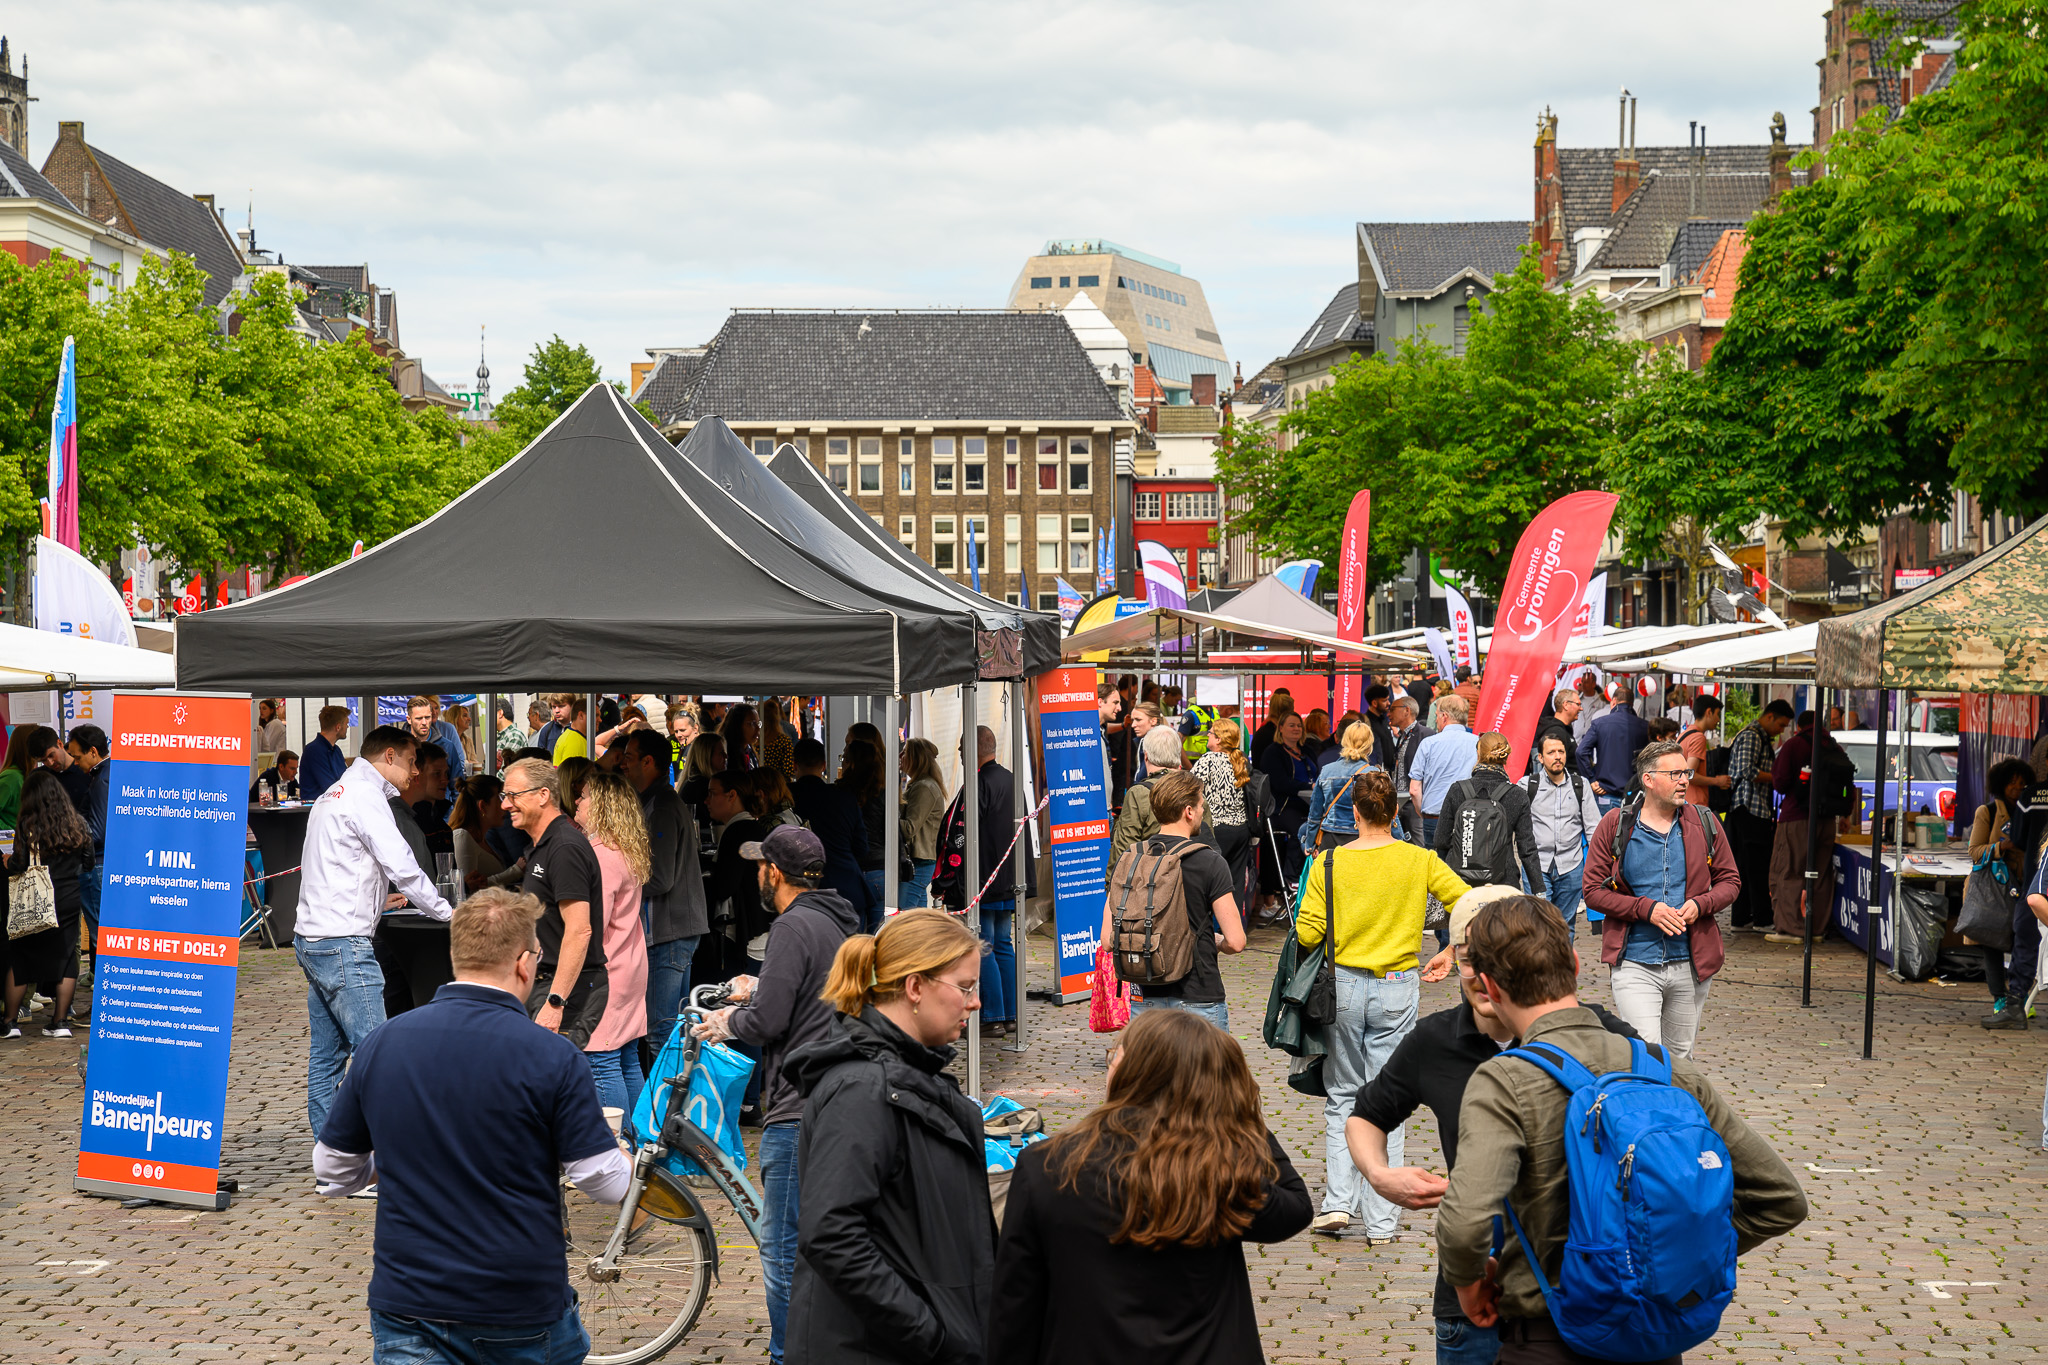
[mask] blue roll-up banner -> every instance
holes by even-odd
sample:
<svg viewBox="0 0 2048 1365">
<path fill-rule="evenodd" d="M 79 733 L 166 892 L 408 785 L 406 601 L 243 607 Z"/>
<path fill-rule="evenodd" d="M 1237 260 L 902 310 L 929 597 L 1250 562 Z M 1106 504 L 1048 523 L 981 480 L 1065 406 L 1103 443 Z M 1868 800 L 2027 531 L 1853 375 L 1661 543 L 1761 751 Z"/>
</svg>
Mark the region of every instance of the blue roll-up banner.
<svg viewBox="0 0 2048 1365">
<path fill-rule="evenodd" d="M 219 1177 L 236 987 L 249 783 L 250 702 L 247 696 L 120 692 L 114 697 L 104 876 L 93 998 L 93 1018 L 75 1188 L 95 1194 L 144 1198 L 217 1210 L 228 1207 Z"/>
<path fill-rule="evenodd" d="M 1039 677 L 1041 730 L 1048 791 L 1058 978 L 1063 1001 L 1086 999 L 1090 991 L 1105 902 L 1111 833 L 1101 720 L 1096 697 L 1097 671 L 1091 666 L 1054 669 Z"/>
</svg>

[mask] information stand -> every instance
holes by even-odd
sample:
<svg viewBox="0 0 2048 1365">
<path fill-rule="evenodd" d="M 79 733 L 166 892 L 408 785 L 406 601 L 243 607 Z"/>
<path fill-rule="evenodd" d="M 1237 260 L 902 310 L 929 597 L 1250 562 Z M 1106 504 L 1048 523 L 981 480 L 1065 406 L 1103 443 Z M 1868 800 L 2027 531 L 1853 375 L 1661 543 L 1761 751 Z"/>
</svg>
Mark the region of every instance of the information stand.
<svg viewBox="0 0 2048 1365">
<path fill-rule="evenodd" d="M 1106 895 L 1111 830 L 1108 807 L 1108 788 L 1094 666 L 1056 668 L 1038 677 L 1041 729 L 1048 795 L 1058 986 L 1062 1004 L 1089 998 Z"/>
<path fill-rule="evenodd" d="M 82 1192 L 222 1210 L 229 1204 L 219 1176 L 236 986 L 247 808 L 251 705 L 246 695 L 119 692 L 113 705 L 105 867 L 88 1064 L 75 1185 Z"/>
</svg>

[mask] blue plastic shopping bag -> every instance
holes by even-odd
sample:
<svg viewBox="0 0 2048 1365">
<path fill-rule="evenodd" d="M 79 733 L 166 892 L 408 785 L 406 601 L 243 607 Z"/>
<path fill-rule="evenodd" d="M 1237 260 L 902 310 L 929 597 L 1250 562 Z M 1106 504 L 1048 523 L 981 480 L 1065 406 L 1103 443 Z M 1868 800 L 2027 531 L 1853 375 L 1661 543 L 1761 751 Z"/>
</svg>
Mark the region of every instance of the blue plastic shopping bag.
<svg viewBox="0 0 2048 1365">
<path fill-rule="evenodd" d="M 683 1114 L 721 1146 L 737 1169 L 746 1169 L 747 1159 L 740 1133 L 739 1116 L 746 1085 L 756 1063 L 722 1044 L 700 1043 L 697 1064 L 689 1079 Z M 660 1052 L 632 1115 L 633 1127 L 642 1141 L 652 1140 L 666 1114 L 675 1085 L 686 1064 L 687 1030 L 679 1025 Z M 676 1174 L 699 1173 L 698 1163 L 678 1152 L 671 1152 L 665 1164 Z"/>
</svg>

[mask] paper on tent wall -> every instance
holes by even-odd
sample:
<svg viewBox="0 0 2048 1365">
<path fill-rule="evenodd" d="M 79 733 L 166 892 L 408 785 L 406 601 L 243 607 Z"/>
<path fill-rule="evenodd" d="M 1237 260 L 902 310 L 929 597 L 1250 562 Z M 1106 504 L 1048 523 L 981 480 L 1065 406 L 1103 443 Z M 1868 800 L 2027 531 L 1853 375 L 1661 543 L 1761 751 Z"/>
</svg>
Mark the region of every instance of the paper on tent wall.
<svg viewBox="0 0 2048 1365">
<path fill-rule="evenodd" d="M 949 794 L 959 792 L 961 784 L 961 748 L 962 732 L 959 688 L 944 688 L 920 694 L 911 699 L 912 735 L 930 740 L 937 749 L 937 764 Z M 1008 684 L 984 683 L 976 688 L 979 723 L 990 726 L 997 738 L 997 761 L 1008 769 L 1010 765 L 1010 705 Z"/>
<path fill-rule="evenodd" d="M 1201 705 L 1239 705 L 1239 678 L 1235 676 L 1196 676 L 1194 688 L 1194 703 Z"/>
</svg>

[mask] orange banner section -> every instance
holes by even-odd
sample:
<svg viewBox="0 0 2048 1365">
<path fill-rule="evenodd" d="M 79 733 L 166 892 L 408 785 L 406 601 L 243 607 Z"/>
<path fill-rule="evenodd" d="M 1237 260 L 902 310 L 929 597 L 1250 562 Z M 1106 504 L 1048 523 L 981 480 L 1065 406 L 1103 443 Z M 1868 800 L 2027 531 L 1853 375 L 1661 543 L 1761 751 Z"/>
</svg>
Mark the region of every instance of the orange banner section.
<svg viewBox="0 0 2048 1365">
<path fill-rule="evenodd" d="M 213 1168 L 189 1166 L 140 1158 L 121 1157 L 98 1152 L 80 1152 L 76 1174 L 79 1178 L 205 1194 L 217 1193 L 219 1172 Z"/>
<path fill-rule="evenodd" d="M 98 953 L 114 956 L 211 965 L 238 965 L 240 940 L 232 937 L 107 928 L 102 926 L 98 939 Z"/>
<path fill-rule="evenodd" d="M 179 695 L 122 694 L 118 697 L 111 739 L 111 758 L 161 762 L 247 766 L 250 760 L 251 712 L 248 699 Z"/>
</svg>

